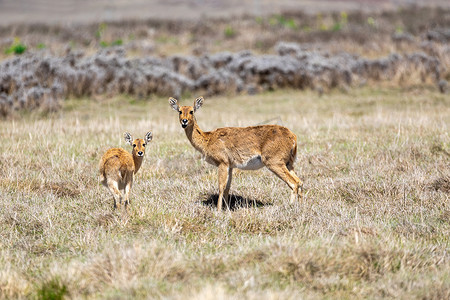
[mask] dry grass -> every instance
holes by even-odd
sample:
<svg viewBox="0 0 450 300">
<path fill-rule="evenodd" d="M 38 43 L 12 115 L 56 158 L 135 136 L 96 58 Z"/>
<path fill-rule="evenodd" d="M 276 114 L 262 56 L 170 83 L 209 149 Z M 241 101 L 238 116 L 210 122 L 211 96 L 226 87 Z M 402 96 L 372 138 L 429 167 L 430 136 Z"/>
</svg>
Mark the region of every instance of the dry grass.
<svg viewBox="0 0 450 300">
<path fill-rule="evenodd" d="M 232 125 L 252 125 L 277 117 L 299 137 L 299 152 L 296 168 L 304 181 L 307 192 L 304 203 L 291 206 L 288 202 L 290 192 L 283 182 L 266 170 L 251 172 L 236 172 L 231 191 L 236 197 L 231 211 L 216 212 L 213 202 L 217 192 L 217 170 L 202 161 L 187 140 L 165 98 L 155 98 L 145 102 L 123 97 L 93 101 L 80 99 L 66 102 L 61 112 L 44 120 L 34 113 L 19 119 L 0 122 L 0 298 L 100 298 L 248 299 L 351 298 L 442 299 L 450 297 L 450 204 L 449 200 L 450 164 L 450 102 L 447 96 L 425 87 L 407 88 L 365 88 L 343 93 L 336 91 L 318 98 L 315 93 L 286 90 L 252 96 L 207 98 L 204 106 L 197 116 L 199 125 L 205 130 Z M 123 146 L 122 133 L 126 130 L 143 135 L 149 128 L 155 133 L 132 191 L 129 213 L 113 212 L 111 196 L 97 181 L 97 162 L 104 150 L 112 146 Z"/>
</svg>

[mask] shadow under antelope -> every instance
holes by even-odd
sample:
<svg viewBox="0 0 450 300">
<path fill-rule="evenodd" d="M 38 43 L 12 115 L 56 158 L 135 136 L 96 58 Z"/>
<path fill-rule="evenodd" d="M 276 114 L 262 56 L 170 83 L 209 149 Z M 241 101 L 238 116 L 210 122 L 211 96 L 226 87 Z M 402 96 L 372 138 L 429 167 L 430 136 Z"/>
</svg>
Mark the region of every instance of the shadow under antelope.
<svg viewBox="0 0 450 300">
<path fill-rule="evenodd" d="M 302 190 L 303 184 L 294 171 L 294 162 L 296 158 L 297 146 L 297 138 L 288 128 L 277 125 L 265 125 L 246 127 L 231 127 L 219 128 L 209 132 L 202 131 L 197 124 L 194 114 L 203 104 L 203 97 L 199 97 L 195 101 L 193 106 L 179 106 L 177 99 L 169 98 L 170 106 L 179 113 L 179 121 L 193 147 L 201 153 L 207 162 L 219 168 L 218 174 L 219 184 L 219 196 L 217 206 L 218 210 L 222 210 L 222 199 L 228 200 L 228 196 L 231 184 L 233 167 L 245 170 L 256 170 L 265 166 L 286 183 L 292 189 L 291 202 L 295 201 L 298 197 L 302 198 Z"/>
<path fill-rule="evenodd" d="M 112 148 L 106 151 L 99 163 L 100 182 L 109 189 L 113 196 L 114 200 L 114 208 L 119 208 L 123 201 L 126 208 L 131 201 L 129 199 L 129 193 L 133 183 L 133 176 L 140 169 L 145 152 L 145 147 L 152 139 L 152 133 L 148 132 L 143 139 L 137 139 L 133 140 L 131 135 L 127 132 L 124 136 L 126 143 L 133 147 L 131 154 L 122 148 Z M 120 192 L 121 189 L 123 193 Z"/>
</svg>

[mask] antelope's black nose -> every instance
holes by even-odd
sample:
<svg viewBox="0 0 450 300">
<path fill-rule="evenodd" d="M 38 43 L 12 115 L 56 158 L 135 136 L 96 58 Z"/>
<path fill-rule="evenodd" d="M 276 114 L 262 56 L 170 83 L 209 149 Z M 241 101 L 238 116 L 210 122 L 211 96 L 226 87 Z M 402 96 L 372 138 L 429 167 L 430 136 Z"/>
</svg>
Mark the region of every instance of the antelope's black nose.
<svg viewBox="0 0 450 300">
<path fill-rule="evenodd" d="M 139 151 L 138 154 L 139 156 L 143 156 L 143 151 Z"/>
<path fill-rule="evenodd" d="M 185 128 L 187 126 L 188 122 L 188 120 L 186 119 L 182 119 L 181 122 L 182 127 Z"/>
</svg>

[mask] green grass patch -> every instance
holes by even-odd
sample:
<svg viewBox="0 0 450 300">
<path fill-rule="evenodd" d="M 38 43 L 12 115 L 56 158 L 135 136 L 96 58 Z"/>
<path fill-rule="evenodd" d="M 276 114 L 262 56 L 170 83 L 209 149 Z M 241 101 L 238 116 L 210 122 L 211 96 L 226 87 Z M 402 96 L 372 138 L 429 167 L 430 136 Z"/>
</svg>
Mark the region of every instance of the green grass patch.
<svg viewBox="0 0 450 300">
<path fill-rule="evenodd" d="M 48 300 L 61 300 L 65 298 L 65 296 L 69 295 L 68 291 L 67 286 L 60 282 L 59 278 L 55 278 L 51 280 L 43 283 L 42 286 L 38 289 L 37 298 L 37 299 Z"/>
</svg>

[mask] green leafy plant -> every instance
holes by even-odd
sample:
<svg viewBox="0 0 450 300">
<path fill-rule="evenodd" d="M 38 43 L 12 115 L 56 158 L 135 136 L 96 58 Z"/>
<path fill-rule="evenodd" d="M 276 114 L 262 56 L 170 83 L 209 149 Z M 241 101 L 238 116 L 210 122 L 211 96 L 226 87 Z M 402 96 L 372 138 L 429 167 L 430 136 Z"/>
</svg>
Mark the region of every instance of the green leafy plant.
<svg viewBox="0 0 450 300">
<path fill-rule="evenodd" d="M 269 24 L 273 26 L 281 26 L 292 29 L 297 29 L 298 27 L 294 19 L 292 18 L 287 18 L 281 15 L 276 15 L 278 16 L 271 17 L 269 20 Z"/>
<path fill-rule="evenodd" d="M 118 39 L 114 41 L 111 43 L 111 46 L 119 46 L 123 45 L 123 43 L 122 39 Z"/>
<path fill-rule="evenodd" d="M 22 44 L 18 38 L 15 38 L 13 43 L 10 47 L 5 50 L 5 54 L 13 54 L 11 53 L 17 54 L 19 55 L 24 53 L 27 49 L 26 45 Z"/>
<path fill-rule="evenodd" d="M 236 35 L 236 31 L 235 30 L 231 25 L 227 25 L 224 31 L 225 37 L 227 38 L 231 38 L 235 36 Z"/>
<path fill-rule="evenodd" d="M 321 25 L 320 23 L 319 29 L 322 31 L 328 31 L 329 29 L 329 28 L 326 24 L 322 23 Z"/>
<path fill-rule="evenodd" d="M 307 33 L 312 31 L 310 30 L 312 30 L 310 26 L 306 25 L 301 28 L 302 30 L 303 31 Z"/>
<path fill-rule="evenodd" d="M 104 23 L 100 23 L 96 32 L 95 33 L 95 37 L 96 35 L 97 39 L 101 39 L 101 38 L 105 31 L 107 27 L 108 26 Z"/>
<path fill-rule="evenodd" d="M 113 42 L 109 43 L 106 41 L 100 41 L 99 43 L 102 48 L 104 48 L 114 46 L 119 46 L 123 45 L 123 41 L 122 39 L 119 39 L 115 40 Z"/>
<path fill-rule="evenodd" d="M 347 25 L 348 21 L 348 16 L 346 12 L 341 12 L 340 16 L 340 20 L 335 23 L 332 27 L 331 30 L 334 31 L 339 31 L 341 30 Z"/>
<path fill-rule="evenodd" d="M 348 15 L 344 10 L 342 13 L 341 11 L 340 17 L 341 15 L 341 20 L 340 22 L 344 25 L 346 25 L 348 22 Z"/>
<path fill-rule="evenodd" d="M 331 29 L 333 31 L 340 31 L 342 28 L 342 24 L 340 22 L 336 22 L 338 23 L 335 23 Z"/>
</svg>

